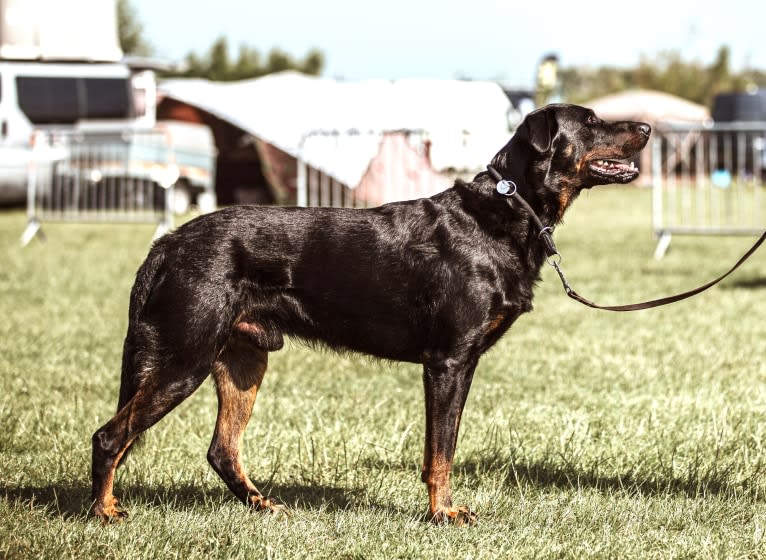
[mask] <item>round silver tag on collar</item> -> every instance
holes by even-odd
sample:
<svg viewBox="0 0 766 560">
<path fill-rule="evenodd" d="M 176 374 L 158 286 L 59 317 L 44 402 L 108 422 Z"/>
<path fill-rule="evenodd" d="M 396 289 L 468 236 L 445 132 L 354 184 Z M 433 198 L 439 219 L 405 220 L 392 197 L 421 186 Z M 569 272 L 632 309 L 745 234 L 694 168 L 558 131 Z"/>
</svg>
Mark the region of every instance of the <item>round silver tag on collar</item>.
<svg viewBox="0 0 766 560">
<path fill-rule="evenodd" d="M 513 196 L 517 191 L 517 187 L 514 182 L 509 180 L 503 179 L 497 183 L 496 189 L 499 194 L 506 196 Z"/>
</svg>

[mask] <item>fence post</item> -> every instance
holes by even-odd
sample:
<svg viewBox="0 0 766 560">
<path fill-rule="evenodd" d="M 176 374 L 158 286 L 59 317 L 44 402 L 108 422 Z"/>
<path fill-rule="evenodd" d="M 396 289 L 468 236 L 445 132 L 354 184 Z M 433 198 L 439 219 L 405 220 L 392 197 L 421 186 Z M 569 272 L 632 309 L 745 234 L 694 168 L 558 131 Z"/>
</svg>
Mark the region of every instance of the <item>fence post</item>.
<svg viewBox="0 0 766 560">
<path fill-rule="evenodd" d="M 667 251 L 671 241 L 671 234 L 664 229 L 663 216 L 663 189 L 662 166 L 662 148 L 663 136 L 655 134 L 652 140 L 652 176 L 653 210 L 653 226 L 655 234 L 658 238 L 658 242 L 654 254 L 655 260 L 661 260 Z"/>
<path fill-rule="evenodd" d="M 32 139 L 32 149 L 30 159 L 28 164 L 27 181 L 27 224 L 20 240 L 22 247 L 27 246 L 36 235 L 40 235 L 44 239 L 39 219 L 36 212 L 38 169 L 38 152 L 43 141 L 47 142 L 47 138 L 43 139 L 43 131 L 34 131 Z"/>
</svg>

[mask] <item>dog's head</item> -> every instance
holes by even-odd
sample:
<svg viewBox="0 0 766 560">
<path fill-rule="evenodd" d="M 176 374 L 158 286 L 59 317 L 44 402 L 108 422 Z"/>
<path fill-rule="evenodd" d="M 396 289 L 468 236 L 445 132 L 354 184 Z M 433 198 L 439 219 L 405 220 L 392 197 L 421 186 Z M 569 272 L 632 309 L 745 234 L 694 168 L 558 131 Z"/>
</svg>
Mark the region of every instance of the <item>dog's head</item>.
<svg viewBox="0 0 766 560">
<path fill-rule="evenodd" d="M 575 105 L 555 104 L 536 110 L 527 116 L 508 143 L 495 157 L 492 162 L 502 175 L 525 185 L 530 195 L 541 199 L 546 210 L 552 210 L 558 221 L 566 208 L 582 189 L 604 184 L 627 183 L 639 176 L 639 170 L 631 160 L 646 144 L 652 129 L 647 123 L 626 121 L 607 122 L 597 117 L 592 110 Z"/>
</svg>

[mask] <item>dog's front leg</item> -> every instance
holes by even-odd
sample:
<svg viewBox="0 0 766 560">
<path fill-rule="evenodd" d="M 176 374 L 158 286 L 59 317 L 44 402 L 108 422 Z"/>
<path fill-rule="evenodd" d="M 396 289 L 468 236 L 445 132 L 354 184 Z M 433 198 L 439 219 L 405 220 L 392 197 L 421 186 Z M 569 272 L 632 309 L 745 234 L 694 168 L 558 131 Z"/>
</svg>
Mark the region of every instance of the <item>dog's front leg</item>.
<svg viewBox="0 0 766 560">
<path fill-rule="evenodd" d="M 444 523 L 451 522 L 457 525 L 470 525 L 476 523 L 477 515 L 467 506 L 453 506 L 451 497 L 450 480 L 452 466 L 460 420 L 477 362 L 476 358 L 455 360 L 446 359 L 436 363 L 428 363 L 424 365 L 424 383 L 426 407 L 426 427 L 424 457 L 422 472 L 422 479 L 428 487 L 431 520 L 436 523 Z"/>
</svg>

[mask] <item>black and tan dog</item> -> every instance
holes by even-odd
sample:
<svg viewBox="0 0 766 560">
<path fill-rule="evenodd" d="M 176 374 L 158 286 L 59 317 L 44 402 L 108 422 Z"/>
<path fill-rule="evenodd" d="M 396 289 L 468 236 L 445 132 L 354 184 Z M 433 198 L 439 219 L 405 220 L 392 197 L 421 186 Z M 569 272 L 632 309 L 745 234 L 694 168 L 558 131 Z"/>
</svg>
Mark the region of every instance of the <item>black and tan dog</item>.
<svg viewBox="0 0 766 560">
<path fill-rule="evenodd" d="M 219 403 L 217 422 L 208 454 L 209 462 L 240 501 L 257 509 L 277 511 L 282 507 L 261 494 L 246 474 L 240 456 L 242 436 L 266 370 L 268 353 L 282 348 L 285 335 L 333 348 L 357 351 L 386 359 L 423 363 L 426 418 L 422 479 L 428 486 L 431 519 L 438 522 L 472 523 L 476 516 L 468 507 L 451 504 L 450 476 L 460 418 L 478 361 L 522 313 L 531 310 L 532 292 L 546 253 L 528 213 L 519 205 L 508 205 L 487 173 L 480 173 L 469 183 L 458 181 L 453 187 L 430 198 L 394 203 L 371 209 L 233 207 L 195 219 L 157 241 L 139 270 L 131 295 L 117 414 L 93 435 L 93 514 L 105 521 L 125 517 L 112 493 L 115 471 L 136 438 L 196 390 L 211 373 L 216 381 Z M 516 182 L 520 193 L 544 222 L 553 226 L 582 189 L 602 184 L 630 182 L 639 171 L 622 161 L 644 148 L 650 133 L 649 125 L 635 122 L 604 122 L 586 108 L 555 104 L 531 113 L 491 163 L 503 176 Z"/>
</svg>

